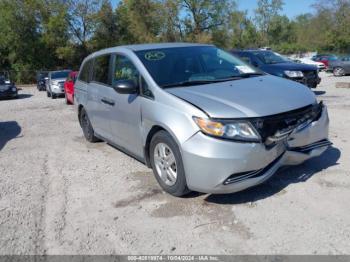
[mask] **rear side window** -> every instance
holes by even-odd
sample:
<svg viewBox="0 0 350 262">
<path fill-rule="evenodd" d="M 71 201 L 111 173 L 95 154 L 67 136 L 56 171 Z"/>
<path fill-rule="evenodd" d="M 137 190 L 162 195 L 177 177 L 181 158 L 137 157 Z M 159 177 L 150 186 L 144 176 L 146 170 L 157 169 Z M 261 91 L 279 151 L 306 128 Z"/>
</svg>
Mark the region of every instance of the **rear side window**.
<svg viewBox="0 0 350 262">
<path fill-rule="evenodd" d="M 246 54 L 242 54 L 244 53 L 240 54 L 239 53 L 239 58 L 245 62 L 249 64 L 252 64 L 251 58 Z"/>
<path fill-rule="evenodd" d="M 110 55 L 104 55 L 96 58 L 95 59 L 93 69 L 93 81 L 96 82 L 108 85 L 110 85 L 109 71 Z"/>
<path fill-rule="evenodd" d="M 91 60 L 90 60 L 86 62 L 85 62 L 82 69 L 80 74 L 79 75 L 79 80 L 85 82 L 89 82 L 89 76 L 91 64 Z"/>
</svg>

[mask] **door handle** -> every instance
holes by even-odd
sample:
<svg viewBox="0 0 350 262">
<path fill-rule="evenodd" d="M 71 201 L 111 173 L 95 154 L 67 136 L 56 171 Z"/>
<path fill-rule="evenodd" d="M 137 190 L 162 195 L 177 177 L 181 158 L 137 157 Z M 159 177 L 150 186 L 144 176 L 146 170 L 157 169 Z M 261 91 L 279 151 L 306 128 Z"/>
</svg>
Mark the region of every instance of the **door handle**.
<svg viewBox="0 0 350 262">
<path fill-rule="evenodd" d="M 115 105 L 115 101 L 113 100 L 108 99 L 106 98 L 102 98 L 101 101 L 102 102 L 111 106 L 114 106 Z"/>
</svg>

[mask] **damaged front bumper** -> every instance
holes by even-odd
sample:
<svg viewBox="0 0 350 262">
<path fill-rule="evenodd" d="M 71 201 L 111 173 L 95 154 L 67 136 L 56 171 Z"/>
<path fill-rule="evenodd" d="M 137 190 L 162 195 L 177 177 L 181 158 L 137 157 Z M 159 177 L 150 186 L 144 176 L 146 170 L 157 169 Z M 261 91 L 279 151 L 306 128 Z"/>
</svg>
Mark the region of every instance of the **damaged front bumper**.
<svg viewBox="0 0 350 262">
<path fill-rule="evenodd" d="M 315 121 L 300 129 L 296 129 L 285 139 L 277 142 L 271 146 L 267 146 L 263 143 L 243 143 L 219 140 L 205 135 L 199 132 L 182 145 L 182 154 L 188 187 L 192 190 L 207 193 L 230 193 L 237 192 L 262 183 L 271 177 L 281 166 L 288 165 L 297 165 L 311 158 L 321 155 L 331 144 L 328 139 L 328 133 L 329 121 L 326 107 L 322 105 L 322 111 L 320 117 Z"/>
</svg>

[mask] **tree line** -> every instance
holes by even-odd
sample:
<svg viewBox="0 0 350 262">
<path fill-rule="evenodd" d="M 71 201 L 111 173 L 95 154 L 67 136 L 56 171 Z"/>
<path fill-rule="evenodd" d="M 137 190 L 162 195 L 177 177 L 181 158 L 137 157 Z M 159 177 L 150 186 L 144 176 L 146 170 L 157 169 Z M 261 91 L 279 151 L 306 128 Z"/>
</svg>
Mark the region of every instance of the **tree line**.
<svg viewBox="0 0 350 262">
<path fill-rule="evenodd" d="M 92 52 L 100 49 L 119 45 L 139 43 L 184 41 L 191 42 L 212 43 L 222 48 L 229 49 L 252 48 L 269 46 L 283 53 L 290 53 L 310 51 L 345 53 L 350 51 L 350 0 L 315 0 L 312 6 L 312 13 L 301 14 L 291 19 L 282 14 L 284 4 L 283 0 L 257 0 L 257 5 L 253 15 L 249 15 L 247 10 L 239 10 L 237 0 L 120 0 L 114 8 L 110 0 L 0 0 L 0 71 L 7 70 L 12 72 L 16 81 L 25 82 L 33 78 L 33 71 L 37 70 L 69 68 L 78 69 L 83 58 Z"/>
</svg>

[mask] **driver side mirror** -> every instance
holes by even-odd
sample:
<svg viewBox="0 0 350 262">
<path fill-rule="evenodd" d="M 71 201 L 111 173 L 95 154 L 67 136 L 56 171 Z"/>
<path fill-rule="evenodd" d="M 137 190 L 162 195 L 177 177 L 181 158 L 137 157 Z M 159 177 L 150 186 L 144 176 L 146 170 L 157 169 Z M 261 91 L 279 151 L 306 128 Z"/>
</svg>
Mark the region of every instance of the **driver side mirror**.
<svg viewBox="0 0 350 262">
<path fill-rule="evenodd" d="M 121 81 L 117 81 L 113 86 L 113 88 L 117 93 L 124 94 L 133 94 L 137 93 L 138 87 L 138 85 L 134 82 L 136 81 L 130 80 L 119 80 Z"/>
<path fill-rule="evenodd" d="M 259 67 L 259 64 L 257 62 L 253 61 L 252 60 L 252 65 L 255 67 Z"/>
</svg>

